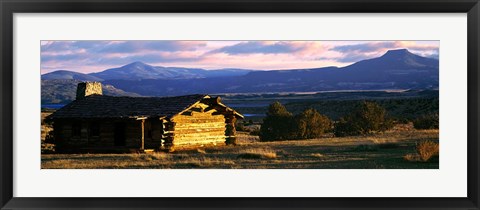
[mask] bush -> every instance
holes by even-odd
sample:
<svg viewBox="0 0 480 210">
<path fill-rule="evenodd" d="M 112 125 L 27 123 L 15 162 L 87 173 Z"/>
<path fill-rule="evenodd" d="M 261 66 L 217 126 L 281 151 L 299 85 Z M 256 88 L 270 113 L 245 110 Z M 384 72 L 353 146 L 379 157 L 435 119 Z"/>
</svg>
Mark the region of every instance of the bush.
<svg viewBox="0 0 480 210">
<path fill-rule="evenodd" d="M 334 126 L 334 134 L 337 136 L 345 136 L 362 135 L 369 134 L 375 132 L 382 132 L 387 130 L 393 127 L 393 121 L 387 118 L 386 110 L 376 103 L 372 102 L 363 101 L 353 112 L 345 117 L 341 118 Z"/>
<path fill-rule="evenodd" d="M 430 141 L 426 140 L 428 141 L 423 141 L 419 143 L 416 147 L 417 152 L 419 155 L 421 160 L 425 162 L 427 161 L 434 156 L 438 155 L 439 153 L 439 144 L 432 141 Z"/>
<path fill-rule="evenodd" d="M 295 128 L 294 119 L 292 113 L 288 112 L 286 108 L 279 102 L 273 102 L 269 107 L 260 130 L 260 140 L 263 141 L 282 140 L 291 139 L 295 136 L 294 131 L 295 133 Z"/>
<path fill-rule="evenodd" d="M 413 124 L 415 129 L 438 129 L 439 127 L 439 115 L 437 114 L 431 114 L 429 115 L 425 115 L 420 117 L 415 120 L 414 120 Z"/>
<path fill-rule="evenodd" d="M 295 122 L 297 127 L 296 136 L 295 134 L 296 139 L 308 139 L 321 137 L 325 133 L 330 131 L 332 127 L 332 123 L 330 119 L 326 116 L 322 115 L 314 109 L 311 108 L 304 111 L 295 117 Z"/>
<path fill-rule="evenodd" d="M 419 161 L 424 162 L 428 162 L 431 158 L 439 155 L 439 144 L 435 142 L 428 140 L 426 140 L 421 142 L 416 145 L 416 153 L 404 155 L 404 159 L 408 161 L 413 161 L 417 162 Z"/>
<path fill-rule="evenodd" d="M 280 102 L 275 102 L 270 105 L 266 114 L 267 115 L 260 129 L 260 138 L 262 141 L 303 139 L 308 139 L 321 137 L 324 133 L 332 131 L 332 123 L 329 118 L 319 113 L 314 109 L 310 108 L 295 116 L 293 116 Z"/>
<path fill-rule="evenodd" d="M 334 125 L 334 135 L 338 137 L 349 136 L 359 135 L 361 134 L 360 130 L 361 130 L 356 123 L 350 122 L 346 119 L 342 117 Z"/>
</svg>

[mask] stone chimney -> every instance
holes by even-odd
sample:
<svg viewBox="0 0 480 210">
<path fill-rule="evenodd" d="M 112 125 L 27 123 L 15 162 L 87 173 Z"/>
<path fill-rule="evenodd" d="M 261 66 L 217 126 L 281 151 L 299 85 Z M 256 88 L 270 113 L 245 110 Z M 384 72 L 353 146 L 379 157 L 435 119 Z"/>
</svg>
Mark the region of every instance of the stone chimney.
<svg viewBox="0 0 480 210">
<path fill-rule="evenodd" d="M 77 100 L 85 98 L 87 96 L 95 94 L 102 95 L 102 84 L 99 82 L 81 82 L 83 83 L 79 83 L 77 86 L 76 98 Z"/>
</svg>

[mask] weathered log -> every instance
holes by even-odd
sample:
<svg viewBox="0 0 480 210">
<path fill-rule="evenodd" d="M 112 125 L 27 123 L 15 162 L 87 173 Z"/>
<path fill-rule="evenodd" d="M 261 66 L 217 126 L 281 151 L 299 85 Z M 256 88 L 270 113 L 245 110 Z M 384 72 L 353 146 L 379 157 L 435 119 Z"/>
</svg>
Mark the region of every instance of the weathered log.
<svg viewBox="0 0 480 210">
<path fill-rule="evenodd" d="M 196 123 L 181 123 L 177 124 L 176 129 L 176 130 L 180 130 L 199 129 L 224 129 L 226 123 L 222 121 L 222 122 Z"/>
<path fill-rule="evenodd" d="M 226 138 L 225 143 L 228 145 L 235 145 L 237 144 L 235 134 L 236 136 L 236 127 L 235 129 L 236 117 L 233 115 L 227 115 L 225 119 L 226 126 L 225 133 Z"/>
<path fill-rule="evenodd" d="M 175 126 L 175 122 L 168 121 L 164 123 L 164 127 L 163 144 L 163 148 L 169 152 L 173 152 L 174 150 L 174 144 Z"/>
</svg>

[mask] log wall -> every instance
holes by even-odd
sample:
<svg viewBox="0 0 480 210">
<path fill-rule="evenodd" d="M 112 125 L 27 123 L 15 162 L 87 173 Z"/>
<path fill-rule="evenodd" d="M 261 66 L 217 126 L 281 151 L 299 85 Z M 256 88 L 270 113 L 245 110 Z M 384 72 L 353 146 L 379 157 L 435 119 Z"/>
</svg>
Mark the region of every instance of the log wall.
<svg viewBox="0 0 480 210">
<path fill-rule="evenodd" d="M 176 146 L 200 145 L 213 144 L 213 145 L 220 144 L 224 144 L 226 136 L 225 135 L 225 117 L 222 115 L 212 115 L 216 110 L 212 110 L 205 112 L 203 111 L 205 107 L 198 106 L 200 107 L 193 107 L 190 111 L 172 118 L 171 121 L 175 123 L 174 136 L 173 134 L 174 140 L 173 144 Z"/>
<path fill-rule="evenodd" d="M 124 120 L 119 120 L 105 119 L 103 120 L 98 120 L 94 121 L 90 120 L 58 120 L 54 122 L 55 142 L 64 146 L 75 147 L 79 148 L 84 147 L 94 147 L 98 148 L 107 147 L 109 148 L 114 147 L 122 147 L 120 146 L 115 146 L 115 123 L 124 123 L 125 127 L 124 131 L 125 133 L 125 148 L 140 148 L 142 135 L 141 130 L 141 120 L 130 119 Z M 161 145 L 163 133 L 163 123 L 159 120 L 153 119 L 145 120 L 144 139 L 145 149 L 159 149 Z M 98 123 L 100 132 L 98 136 L 90 136 L 90 127 L 91 123 Z M 81 126 L 80 131 L 80 135 L 77 136 L 73 135 L 73 130 L 74 124 L 78 124 Z"/>
</svg>

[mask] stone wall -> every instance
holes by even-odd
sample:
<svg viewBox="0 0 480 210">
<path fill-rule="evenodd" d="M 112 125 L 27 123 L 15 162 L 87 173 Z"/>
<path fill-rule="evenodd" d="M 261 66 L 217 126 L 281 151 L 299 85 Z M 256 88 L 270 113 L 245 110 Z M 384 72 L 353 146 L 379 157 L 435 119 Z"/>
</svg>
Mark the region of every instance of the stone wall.
<svg viewBox="0 0 480 210">
<path fill-rule="evenodd" d="M 95 94 L 102 95 L 102 84 L 99 82 L 82 82 L 84 83 L 80 83 L 77 85 L 77 89 L 76 100 L 81 99 L 87 96 Z"/>
</svg>

